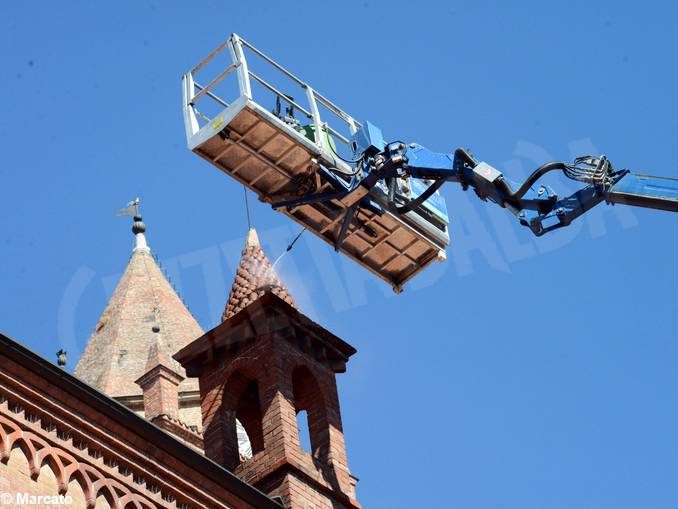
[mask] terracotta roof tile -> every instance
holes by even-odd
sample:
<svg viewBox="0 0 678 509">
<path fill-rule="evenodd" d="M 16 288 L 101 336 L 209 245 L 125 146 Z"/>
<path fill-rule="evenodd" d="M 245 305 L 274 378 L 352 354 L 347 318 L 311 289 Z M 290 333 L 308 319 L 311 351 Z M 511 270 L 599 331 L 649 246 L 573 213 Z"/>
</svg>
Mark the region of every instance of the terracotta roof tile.
<svg viewBox="0 0 678 509">
<path fill-rule="evenodd" d="M 252 228 L 249 230 L 247 239 L 224 312 L 222 316 L 223 322 L 268 292 L 273 293 L 289 304 L 296 307 L 292 298 L 276 273 L 270 261 L 261 248 L 256 230 Z"/>
</svg>

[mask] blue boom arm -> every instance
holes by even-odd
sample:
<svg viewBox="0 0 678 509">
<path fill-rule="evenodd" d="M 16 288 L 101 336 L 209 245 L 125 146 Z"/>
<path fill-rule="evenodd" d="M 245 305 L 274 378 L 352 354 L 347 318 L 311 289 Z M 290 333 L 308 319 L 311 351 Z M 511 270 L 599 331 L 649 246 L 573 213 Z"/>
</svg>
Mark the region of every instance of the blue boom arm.
<svg viewBox="0 0 678 509">
<path fill-rule="evenodd" d="M 357 221 L 358 208 L 366 208 L 378 214 L 387 209 L 401 214 L 415 212 L 423 214 L 444 230 L 447 225 L 447 214 L 444 205 L 438 207 L 434 194 L 446 181 L 460 184 L 464 190 L 472 189 L 481 200 L 493 202 L 510 211 L 520 222 L 538 236 L 568 225 L 575 219 L 600 203 L 623 204 L 678 212 L 678 179 L 638 175 L 626 170 L 615 170 L 606 156 L 585 156 L 577 158 L 571 163 L 559 162 L 546 163 L 535 170 L 518 189 L 513 189 L 500 171 L 486 163 L 477 161 L 465 149 L 458 149 L 452 154 L 433 152 L 418 144 L 386 143 L 379 129 L 367 121 L 353 136 L 351 142 L 355 166 L 349 174 L 332 167 L 319 164 L 321 178 L 332 185 L 334 191 L 312 194 L 291 200 L 273 204 L 274 208 L 290 208 L 305 204 L 340 200 L 347 209 L 334 248 L 339 249 L 351 224 Z M 553 171 L 559 171 L 569 178 L 582 183 L 582 187 L 571 195 L 560 197 L 546 185 L 536 185 L 541 178 Z M 416 195 L 403 196 L 403 182 L 409 180 L 426 183 Z"/>
<path fill-rule="evenodd" d="M 396 179 L 423 179 L 430 182 L 429 189 L 404 206 L 397 207 L 400 212 L 412 210 L 419 206 L 445 182 L 457 182 L 465 190 L 472 188 L 480 199 L 493 202 L 510 211 L 537 236 L 570 224 L 575 219 L 601 202 L 624 204 L 678 212 L 678 179 L 638 175 L 626 170 L 614 170 L 606 156 L 585 156 L 577 158 L 573 163 L 553 162 L 545 164 L 535 170 L 517 190 L 512 189 L 502 173 L 485 162 L 476 161 L 466 150 L 458 149 L 452 154 L 433 152 L 418 144 L 384 143 L 381 132 L 371 124 L 367 123 L 353 138 L 353 154 L 360 159 L 359 166 L 364 179 L 360 184 L 366 191 L 382 179 L 389 191 L 388 197 L 391 201 L 395 195 Z M 545 174 L 559 170 L 569 178 L 584 184 L 581 189 L 566 197 L 559 197 L 547 186 L 534 186 Z"/>
</svg>

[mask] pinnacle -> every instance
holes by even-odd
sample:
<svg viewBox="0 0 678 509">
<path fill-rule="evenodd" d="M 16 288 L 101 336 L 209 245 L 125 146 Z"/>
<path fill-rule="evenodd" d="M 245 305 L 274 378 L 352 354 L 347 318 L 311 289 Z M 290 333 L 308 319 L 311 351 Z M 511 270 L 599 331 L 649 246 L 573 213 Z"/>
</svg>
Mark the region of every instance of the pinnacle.
<svg viewBox="0 0 678 509">
<path fill-rule="evenodd" d="M 269 259 L 261 248 L 256 230 L 252 227 L 248 232 L 247 238 L 236 273 L 225 310 L 222 316 L 222 322 L 228 319 L 268 292 L 275 294 L 290 305 L 295 306 L 293 299 L 279 278 Z"/>
</svg>

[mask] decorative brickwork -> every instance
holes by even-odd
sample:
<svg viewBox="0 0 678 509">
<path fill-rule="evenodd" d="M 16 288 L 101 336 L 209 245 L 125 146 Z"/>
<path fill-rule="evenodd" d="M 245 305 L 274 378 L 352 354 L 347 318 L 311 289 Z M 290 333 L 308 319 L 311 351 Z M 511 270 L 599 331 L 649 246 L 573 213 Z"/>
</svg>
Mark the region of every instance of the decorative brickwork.
<svg viewBox="0 0 678 509">
<path fill-rule="evenodd" d="M 28 474 L 35 485 L 15 475 L 11 468 L 5 468 L 4 477 L 10 481 L 5 488 L 9 493 L 27 492 L 36 495 L 71 495 L 71 497 L 84 499 L 87 508 L 94 507 L 98 497 L 103 496 L 111 507 L 125 507 L 129 502 L 135 507 L 154 508 L 152 501 L 156 496 L 147 497 L 145 493 L 135 493 L 125 484 L 90 463 L 85 461 L 79 461 L 78 456 L 68 452 L 70 444 L 51 444 L 28 426 L 21 415 L 13 420 L 9 418 L 13 412 L 0 404 L 0 461 L 7 466 L 14 450 L 20 451 L 28 467 Z M 42 491 L 50 487 L 43 485 L 41 490 L 39 482 L 43 466 L 47 466 L 51 470 L 56 483 L 56 492 Z M 70 487 L 74 480 L 83 496 L 81 498 Z M 62 442 L 66 442 L 65 437 L 62 433 Z M 81 445 L 75 448 L 80 449 Z"/>
<path fill-rule="evenodd" d="M 281 509 L 279 505 L 195 451 L 136 415 L 130 410 L 95 390 L 0 334 L 0 491 L 7 493 L 25 493 L 44 496 L 69 495 L 73 501 L 68 507 L 84 508 L 149 509 L 159 508 L 182 509 Z"/>
<path fill-rule="evenodd" d="M 359 509 L 355 491 L 356 480 L 348 469 L 335 375 L 345 371 L 348 359 L 356 350 L 299 312 L 261 248 L 255 231 L 251 228 L 221 324 L 175 354 L 190 376 L 199 376 L 201 391 L 204 451 L 209 458 L 233 471 L 242 479 L 272 496 L 279 496 L 290 509 Z M 301 448 L 296 416 L 301 411 L 307 411 L 312 452 L 308 453 Z M 240 455 L 237 434 L 238 421 L 245 428 L 254 455 L 249 459 Z"/>
<path fill-rule="evenodd" d="M 356 350 L 300 313 L 261 249 L 255 230 L 250 231 L 221 325 L 204 334 L 161 273 L 147 247 L 140 218 L 135 218 L 136 249 L 75 371 L 89 386 L 0 334 L 0 491 L 40 496 L 67 495 L 72 499 L 68 507 L 131 509 L 283 509 L 278 500 L 288 509 L 361 509 L 355 494 L 356 480 L 348 469 L 335 375 L 346 370 L 346 363 Z M 301 449 L 296 417 L 301 410 L 307 412 L 312 452 Z M 252 455 L 239 453 L 238 425 L 245 429 Z M 204 423 L 204 434 L 194 422 Z"/>
<path fill-rule="evenodd" d="M 199 376 L 203 415 L 205 455 L 232 470 L 242 479 L 272 496 L 281 496 L 288 508 L 343 509 L 360 507 L 355 496 L 355 479 L 348 470 L 335 374 L 345 370 L 348 357 L 356 352 L 353 348 L 306 317 L 273 293 L 265 294 L 174 356 L 186 369 L 188 376 Z M 305 409 L 308 415 L 312 452 L 305 452 L 300 445 L 296 414 Z M 254 455 L 243 462 L 238 453 L 236 419 L 242 423 L 250 439 Z"/>
</svg>

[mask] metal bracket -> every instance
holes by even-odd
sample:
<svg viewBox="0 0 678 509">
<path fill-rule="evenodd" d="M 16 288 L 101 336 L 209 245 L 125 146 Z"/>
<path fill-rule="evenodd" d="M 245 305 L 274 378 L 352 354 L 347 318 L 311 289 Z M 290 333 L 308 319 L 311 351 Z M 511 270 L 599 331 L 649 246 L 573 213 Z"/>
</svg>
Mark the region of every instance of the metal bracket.
<svg viewBox="0 0 678 509">
<path fill-rule="evenodd" d="M 335 243 L 335 251 L 339 251 L 340 248 L 343 243 L 345 237 L 349 227 L 352 222 L 355 215 L 356 210 L 358 206 L 358 202 L 356 202 L 347 209 L 345 214 L 339 234 Z"/>
</svg>

